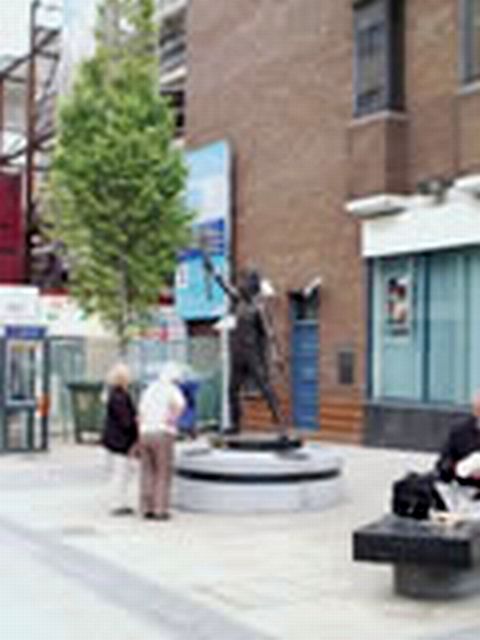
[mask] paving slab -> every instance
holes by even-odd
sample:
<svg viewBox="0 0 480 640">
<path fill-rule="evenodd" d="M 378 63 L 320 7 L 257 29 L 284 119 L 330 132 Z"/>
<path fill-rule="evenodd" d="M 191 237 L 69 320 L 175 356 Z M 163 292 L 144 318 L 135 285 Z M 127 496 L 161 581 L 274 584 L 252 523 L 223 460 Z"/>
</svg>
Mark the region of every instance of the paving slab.
<svg viewBox="0 0 480 640">
<path fill-rule="evenodd" d="M 61 635 L 72 622 L 78 637 L 114 637 L 119 640 L 179 639 L 186 640 L 253 640 L 260 639 L 301 640 L 371 640 L 376 637 L 399 640 L 478 640 L 479 596 L 452 602 L 425 603 L 393 596 L 390 568 L 352 562 L 351 539 L 353 529 L 379 518 L 388 508 L 391 482 L 410 470 L 424 471 L 433 463 L 431 455 L 351 447 L 336 448 L 345 459 L 346 498 L 340 505 L 320 513 L 252 515 L 224 515 L 175 512 L 172 520 L 165 523 L 145 522 L 137 517 L 113 519 L 107 511 L 104 452 L 95 447 L 54 444 L 52 452 L 43 456 L 8 456 L 0 459 L 0 544 L 5 578 L 0 587 L 0 598 L 7 603 L 10 616 L 0 616 L 0 637 L 16 640 L 38 639 L 38 628 L 50 638 L 76 639 L 77 635 Z M 21 611 L 32 610 L 30 627 Z"/>
</svg>

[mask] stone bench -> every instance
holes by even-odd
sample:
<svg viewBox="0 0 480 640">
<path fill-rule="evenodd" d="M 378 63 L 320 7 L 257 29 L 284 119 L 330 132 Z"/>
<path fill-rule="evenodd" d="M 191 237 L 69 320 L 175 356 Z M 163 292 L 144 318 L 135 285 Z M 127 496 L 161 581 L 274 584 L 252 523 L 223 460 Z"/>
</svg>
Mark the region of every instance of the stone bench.
<svg viewBox="0 0 480 640">
<path fill-rule="evenodd" d="M 353 533 L 353 560 L 393 564 L 394 571 L 394 588 L 396 593 L 415 598 L 450 598 L 480 592 L 480 522 L 464 522 L 453 526 L 427 521 L 421 521 L 390 515 L 357 530 Z"/>
</svg>

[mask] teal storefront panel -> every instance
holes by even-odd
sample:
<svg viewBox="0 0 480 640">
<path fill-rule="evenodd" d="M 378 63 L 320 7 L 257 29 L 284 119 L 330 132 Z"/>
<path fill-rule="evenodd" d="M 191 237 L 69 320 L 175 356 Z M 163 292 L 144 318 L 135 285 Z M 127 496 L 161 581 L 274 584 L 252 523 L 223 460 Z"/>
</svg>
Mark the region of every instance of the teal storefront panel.
<svg viewBox="0 0 480 640">
<path fill-rule="evenodd" d="M 428 312 L 428 383 L 427 395 L 429 400 L 433 402 L 462 403 L 466 401 L 467 354 L 467 314 L 468 302 L 467 277 L 468 265 L 467 256 L 461 252 L 442 252 L 428 256 L 428 275 L 429 279 Z"/>
<path fill-rule="evenodd" d="M 468 363 L 468 399 L 472 397 L 480 388 L 480 250 L 473 251 L 469 258 L 469 289 L 470 293 L 469 304 L 468 341 L 467 348 L 471 356 Z"/>
<path fill-rule="evenodd" d="M 454 251 L 445 251 L 375 260 L 373 267 L 372 350 L 370 357 L 373 399 L 401 400 L 435 404 L 464 405 L 468 403 L 473 393 L 480 388 L 480 247 Z"/>
<path fill-rule="evenodd" d="M 424 281 L 421 271 L 421 266 L 414 258 L 400 258 L 377 261 L 374 273 L 374 295 L 373 334 L 374 356 L 373 387 L 375 397 L 397 399 L 421 399 L 422 391 L 422 374 L 421 357 L 424 340 L 423 314 L 420 302 L 424 294 Z M 392 310 L 390 308 L 389 290 L 393 287 L 392 283 L 402 283 L 406 291 L 405 304 L 405 317 L 403 323 L 391 321 Z"/>
</svg>

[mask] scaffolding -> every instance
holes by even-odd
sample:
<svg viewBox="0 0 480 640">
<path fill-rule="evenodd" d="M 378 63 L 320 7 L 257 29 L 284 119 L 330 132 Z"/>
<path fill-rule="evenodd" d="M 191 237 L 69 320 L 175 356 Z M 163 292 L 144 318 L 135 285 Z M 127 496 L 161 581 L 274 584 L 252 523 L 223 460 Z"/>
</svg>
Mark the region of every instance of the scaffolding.
<svg viewBox="0 0 480 640">
<path fill-rule="evenodd" d="M 22 176 L 23 190 L 23 212 L 24 244 L 23 248 L 24 282 L 38 285 L 44 289 L 63 289 L 65 285 L 66 267 L 59 258 L 54 246 L 44 239 L 41 230 L 41 215 L 40 187 L 49 168 L 49 158 L 54 145 L 56 120 L 55 116 L 57 97 L 65 88 L 65 82 L 70 72 L 62 43 L 62 27 L 63 18 L 61 0 L 33 0 L 30 9 L 30 39 L 28 52 L 21 56 L 0 59 L 0 173 L 14 173 Z M 161 0 L 159 17 L 161 26 L 159 43 L 161 63 L 161 93 L 169 97 L 175 114 L 177 140 L 184 135 L 184 113 L 186 66 L 186 13 L 189 0 Z"/>
<path fill-rule="evenodd" d="M 22 175 L 23 180 L 24 242 L 24 280 L 29 283 L 34 281 L 34 267 L 32 259 L 36 251 L 40 253 L 42 241 L 39 224 L 38 188 L 43 176 L 48 169 L 49 159 L 55 133 L 55 108 L 60 82 L 61 34 L 62 12 L 61 5 L 41 0 L 33 0 L 30 7 L 29 48 L 26 54 L 16 57 L 4 57 L 0 62 L 0 173 L 13 173 Z"/>
</svg>

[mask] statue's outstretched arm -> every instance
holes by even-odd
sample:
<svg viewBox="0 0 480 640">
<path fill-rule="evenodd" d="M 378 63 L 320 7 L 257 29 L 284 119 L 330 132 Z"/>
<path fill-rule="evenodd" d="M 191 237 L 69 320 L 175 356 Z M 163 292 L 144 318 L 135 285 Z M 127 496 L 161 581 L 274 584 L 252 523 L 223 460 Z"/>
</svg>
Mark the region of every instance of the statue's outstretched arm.
<svg viewBox="0 0 480 640">
<path fill-rule="evenodd" d="M 217 283 L 229 298 L 232 303 L 237 303 L 240 297 L 238 290 L 230 283 L 226 279 L 223 274 L 217 271 L 213 262 L 208 254 L 204 250 L 202 253 L 202 258 L 205 270 Z"/>
</svg>

